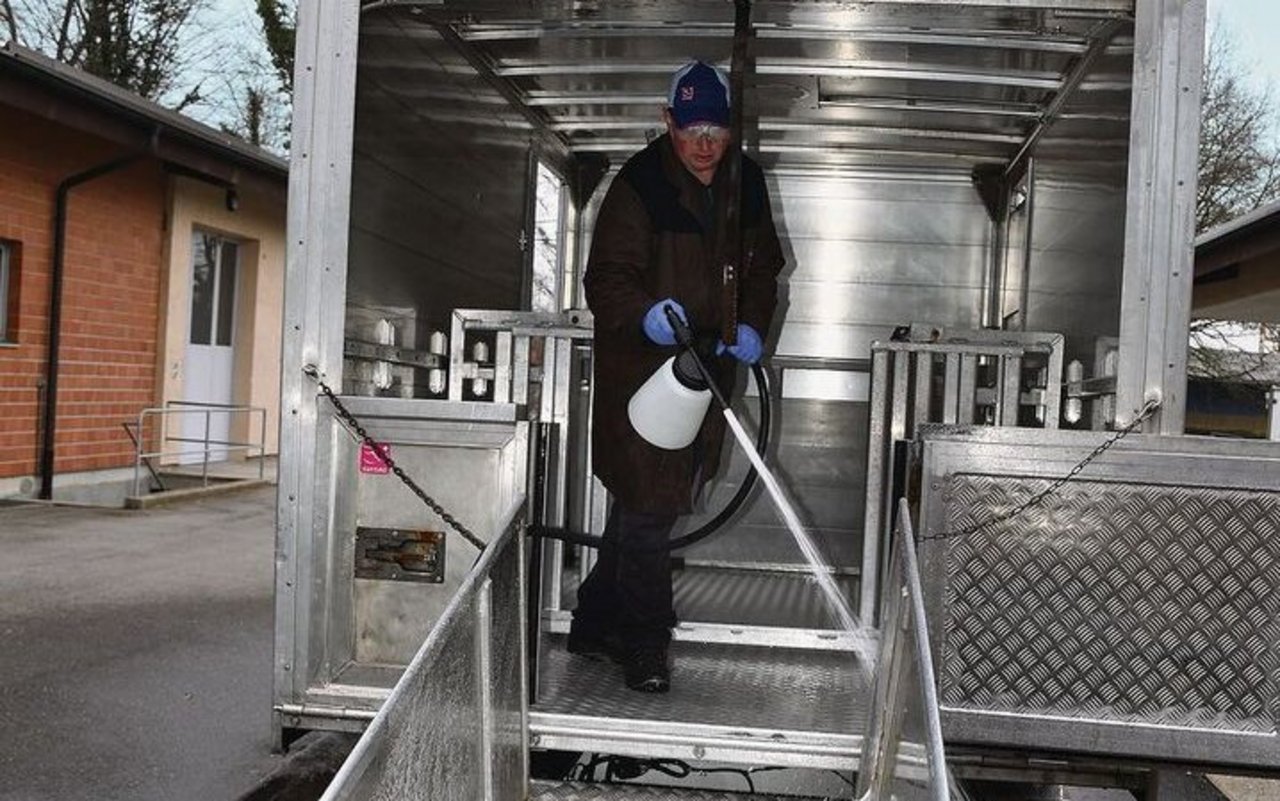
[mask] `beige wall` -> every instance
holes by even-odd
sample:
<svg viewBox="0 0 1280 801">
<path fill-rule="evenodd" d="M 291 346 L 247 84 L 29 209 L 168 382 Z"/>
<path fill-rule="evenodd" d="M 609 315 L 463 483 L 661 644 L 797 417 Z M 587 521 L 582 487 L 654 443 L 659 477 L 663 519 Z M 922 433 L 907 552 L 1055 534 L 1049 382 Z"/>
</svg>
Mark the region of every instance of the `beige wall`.
<svg viewBox="0 0 1280 801">
<path fill-rule="evenodd" d="M 234 396 L 236 404 L 266 407 L 266 449 L 270 455 L 278 452 L 279 391 L 285 257 L 285 188 L 239 186 L 239 210 L 227 210 L 225 189 L 184 177 L 171 178 L 166 248 L 166 279 L 161 291 L 159 378 L 163 401 L 182 400 L 185 371 L 185 354 L 191 304 L 192 232 L 200 228 L 241 242 L 241 256 L 234 340 Z M 237 414 L 231 433 L 234 440 L 256 442 L 260 432 L 258 420 Z"/>
</svg>

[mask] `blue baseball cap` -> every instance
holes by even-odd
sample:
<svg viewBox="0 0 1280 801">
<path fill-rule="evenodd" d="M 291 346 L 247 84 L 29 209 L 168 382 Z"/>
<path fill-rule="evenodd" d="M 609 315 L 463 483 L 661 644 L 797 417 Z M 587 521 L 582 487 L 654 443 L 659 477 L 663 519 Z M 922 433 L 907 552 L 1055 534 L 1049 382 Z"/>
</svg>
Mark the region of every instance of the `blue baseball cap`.
<svg viewBox="0 0 1280 801">
<path fill-rule="evenodd" d="M 698 123 L 709 123 L 726 127 L 730 126 L 730 89 L 728 79 L 720 69 L 700 61 L 693 61 L 680 68 L 672 78 L 668 100 L 668 105 L 676 125 L 681 128 Z"/>
</svg>

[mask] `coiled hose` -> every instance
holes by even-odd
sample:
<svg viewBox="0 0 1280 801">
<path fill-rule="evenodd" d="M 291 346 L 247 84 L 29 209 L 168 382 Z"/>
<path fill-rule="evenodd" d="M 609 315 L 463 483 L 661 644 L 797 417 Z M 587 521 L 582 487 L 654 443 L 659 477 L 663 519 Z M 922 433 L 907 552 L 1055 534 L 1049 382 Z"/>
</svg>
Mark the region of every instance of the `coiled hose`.
<svg viewBox="0 0 1280 801">
<path fill-rule="evenodd" d="M 626 550 L 634 552 L 675 551 L 692 545 L 704 539 L 721 528 L 740 508 L 747 499 L 755 485 L 757 478 L 757 470 L 752 466 L 734 495 L 719 513 L 695 530 L 670 540 L 658 547 L 642 548 L 631 547 Z M 771 424 L 771 403 L 767 375 L 760 363 L 751 366 L 759 398 L 759 426 L 755 445 L 757 453 L 764 457 L 768 447 Z M 534 526 L 529 529 L 530 536 L 557 540 L 586 547 L 599 548 L 604 544 L 601 536 L 564 529 Z"/>
</svg>

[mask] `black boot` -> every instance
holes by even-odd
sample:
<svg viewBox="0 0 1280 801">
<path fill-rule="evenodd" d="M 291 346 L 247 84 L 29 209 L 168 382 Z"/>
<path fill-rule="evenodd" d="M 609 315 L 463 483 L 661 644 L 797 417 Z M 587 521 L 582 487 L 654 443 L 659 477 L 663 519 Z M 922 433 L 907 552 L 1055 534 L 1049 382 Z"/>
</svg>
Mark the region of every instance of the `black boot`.
<svg viewBox="0 0 1280 801">
<path fill-rule="evenodd" d="M 635 647 L 627 651 L 622 662 L 625 684 L 632 690 L 651 693 L 666 693 L 670 687 L 670 672 L 668 664 L 668 649 L 664 646 Z"/>
</svg>

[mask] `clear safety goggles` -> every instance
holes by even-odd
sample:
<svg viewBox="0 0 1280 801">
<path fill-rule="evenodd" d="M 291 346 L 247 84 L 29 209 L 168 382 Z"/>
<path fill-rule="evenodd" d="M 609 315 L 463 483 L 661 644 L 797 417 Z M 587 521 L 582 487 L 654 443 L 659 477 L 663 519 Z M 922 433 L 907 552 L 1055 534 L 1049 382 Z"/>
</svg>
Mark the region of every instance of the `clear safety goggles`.
<svg viewBox="0 0 1280 801">
<path fill-rule="evenodd" d="M 706 141 L 713 144 L 719 144 L 725 142 L 730 138 L 731 132 L 729 128 L 711 123 L 695 123 L 683 128 L 676 128 L 676 135 L 683 141 L 692 143 Z"/>
</svg>

